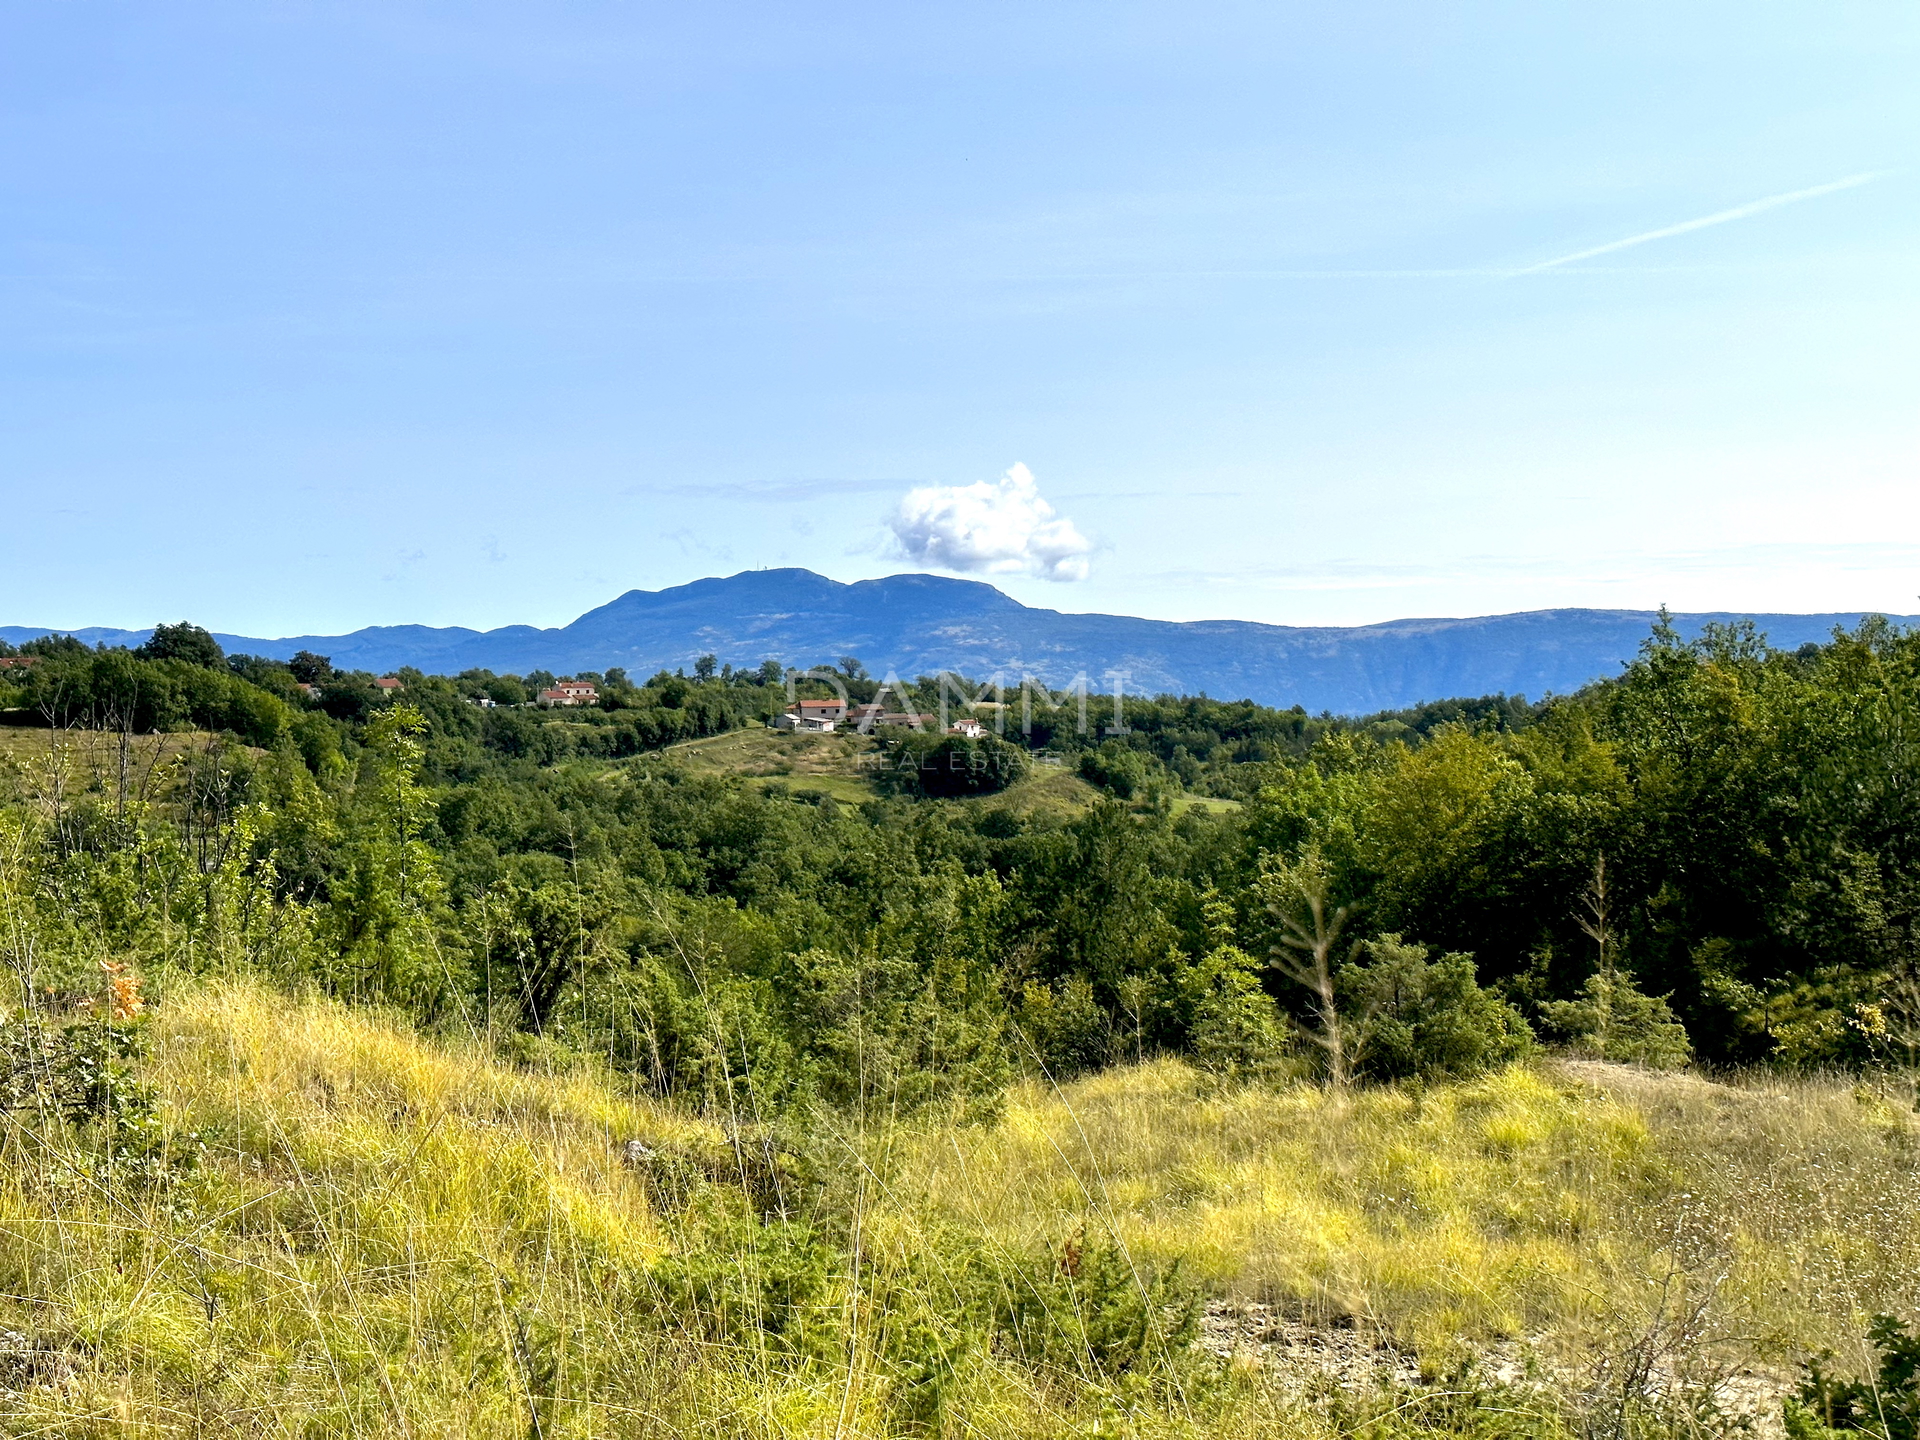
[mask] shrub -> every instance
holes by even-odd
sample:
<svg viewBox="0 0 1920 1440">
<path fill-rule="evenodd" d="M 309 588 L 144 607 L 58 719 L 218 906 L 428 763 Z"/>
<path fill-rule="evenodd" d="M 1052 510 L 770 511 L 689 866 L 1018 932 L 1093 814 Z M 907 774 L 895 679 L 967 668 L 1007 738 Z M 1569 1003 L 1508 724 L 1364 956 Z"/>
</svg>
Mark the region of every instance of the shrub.
<svg viewBox="0 0 1920 1440">
<path fill-rule="evenodd" d="M 751 1348 L 764 1346 L 796 1355 L 828 1359 L 841 1350 L 843 1309 L 834 1296 L 834 1275 L 841 1257 L 807 1225 L 782 1221 L 760 1226 L 744 1221 L 722 1229 L 705 1245 L 662 1259 L 651 1273 L 668 1310 L 683 1330 L 711 1344 Z"/>
<path fill-rule="evenodd" d="M 1869 1324 L 1868 1337 L 1881 1354 L 1874 1380 L 1834 1381 L 1823 1368 L 1830 1354 L 1808 1363 L 1809 1376 L 1798 1397 L 1785 1403 L 1785 1427 L 1790 1440 L 1836 1440 L 1842 1436 L 1865 1435 L 1880 1440 L 1920 1440 L 1920 1336 L 1910 1335 L 1905 1325 L 1890 1315 L 1879 1315 Z"/>
<path fill-rule="evenodd" d="M 1339 972 L 1336 983 L 1342 1006 L 1351 1014 L 1358 1073 L 1380 1080 L 1471 1075 L 1517 1058 L 1533 1048 L 1533 1033 L 1516 1009 L 1478 984 L 1472 956 L 1453 952 L 1431 960 L 1426 947 L 1390 934 L 1369 942 L 1358 957 Z"/>
<path fill-rule="evenodd" d="M 1645 995 L 1623 972 L 1616 971 L 1610 976 L 1603 972 L 1590 976 L 1579 999 L 1542 1002 L 1539 1008 L 1546 1027 L 1567 1041 L 1576 1052 L 1600 1059 L 1644 1064 L 1656 1068 L 1678 1068 L 1691 1059 L 1691 1047 L 1685 1030 L 1662 997 Z"/>
<path fill-rule="evenodd" d="M 1113 1047 L 1111 1019 L 1095 998 L 1092 984 L 1081 974 L 1058 979 L 1052 987 L 1030 980 L 1023 987 L 1017 1014 L 1017 1026 L 1025 1040 L 1026 1058 L 1037 1059 L 1057 1081 L 1100 1067 L 1110 1059 Z"/>
<path fill-rule="evenodd" d="M 998 1324 L 1012 1353 L 1037 1370 L 1109 1384 L 1130 1379 L 1135 1383 L 1178 1386 L 1193 1367 L 1201 1309 L 1201 1293 L 1182 1276 L 1177 1261 L 1163 1270 L 1146 1271 L 1126 1251 L 1106 1237 L 1091 1245 L 1079 1234 L 1065 1241 L 1057 1258 L 1049 1256 L 1006 1287 Z"/>
</svg>

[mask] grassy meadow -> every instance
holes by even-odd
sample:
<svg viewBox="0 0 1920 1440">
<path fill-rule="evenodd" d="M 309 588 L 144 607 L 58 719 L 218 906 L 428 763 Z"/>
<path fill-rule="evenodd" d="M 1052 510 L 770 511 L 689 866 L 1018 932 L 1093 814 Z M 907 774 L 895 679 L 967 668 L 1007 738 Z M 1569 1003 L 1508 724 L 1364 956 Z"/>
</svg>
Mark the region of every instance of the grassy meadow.
<svg viewBox="0 0 1920 1440">
<path fill-rule="evenodd" d="M 81 728 L 51 728 L 44 726 L 0 725 L 0 773 L 28 794 L 69 799 L 87 795 L 118 799 L 123 781 L 128 800 L 169 798 L 177 792 L 183 762 L 221 747 L 218 738 L 205 732 L 187 731 L 149 735 L 117 734 Z"/>
<path fill-rule="evenodd" d="M 661 752 L 661 760 L 696 775 L 737 778 L 762 789 L 781 786 L 795 794 L 822 794 L 842 803 L 857 804 L 881 798 L 882 790 L 874 783 L 877 769 L 888 757 L 880 741 L 851 731 L 821 734 L 750 728 L 679 743 Z M 1042 767 L 1003 790 L 965 803 L 1003 809 L 1020 816 L 1070 816 L 1084 811 L 1099 800 L 1102 793 L 1068 766 Z M 1238 803 L 1228 799 L 1181 795 L 1170 803 L 1174 812 L 1236 809 Z"/>
<path fill-rule="evenodd" d="M 1462 1083 L 1335 1094 L 1315 1085 L 1229 1086 L 1162 1058 L 1061 1085 L 1017 1083 L 996 1114 L 866 1123 L 823 1114 L 807 1134 L 754 1123 L 749 1088 L 730 1117 L 642 1099 L 588 1061 L 507 1063 L 480 1040 L 427 1039 L 401 1019 L 245 984 L 194 984 L 152 1006 L 136 1076 L 146 1104 L 121 1108 L 117 1138 L 10 1126 L 0 1196 L 0 1331 L 11 1332 L 0 1426 L 8 1435 L 715 1436 L 1688 1433 L 1673 1416 L 1736 1376 L 1759 1381 L 1767 1421 L 1801 1354 L 1857 1334 L 1866 1313 L 1909 1306 L 1920 1279 L 1920 1125 L 1910 1089 L 1814 1079 L 1719 1083 L 1598 1064 L 1515 1066 Z M 1358 1346 L 1382 1373 L 1413 1364 L 1436 1386 L 1377 1388 L 1237 1339 L 1247 1306 Z M 1029 1290 L 1056 1305 L 1065 1338 L 1027 1353 L 1009 1339 Z M 1129 1295 L 1149 1295 L 1132 1348 L 1107 1332 Z"/>
<path fill-rule="evenodd" d="M 878 797 L 870 779 L 870 762 L 879 757 L 872 739 L 853 733 L 818 734 L 754 728 L 683 742 L 663 751 L 664 756 L 697 774 L 738 776 L 751 782 L 783 784 L 791 788 L 820 791 L 841 802 L 856 804 Z"/>
</svg>

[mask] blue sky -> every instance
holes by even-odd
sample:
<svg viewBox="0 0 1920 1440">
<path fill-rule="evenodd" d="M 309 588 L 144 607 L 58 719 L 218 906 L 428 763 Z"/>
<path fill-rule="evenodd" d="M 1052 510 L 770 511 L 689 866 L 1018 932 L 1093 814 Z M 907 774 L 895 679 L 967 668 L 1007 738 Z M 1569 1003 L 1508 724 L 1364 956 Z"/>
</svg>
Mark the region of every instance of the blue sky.
<svg viewBox="0 0 1920 1440">
<path fill-rule="evenodd" d="M 1056 608 L 1322 624 L 1571 605 L 1920 611 L 1920 12 L 1907 5 L 965 4 L 73 4 L 0 8 L 0 334 L 0 623 L 141 625 L 181 617 L 240 634 L 328 633 L 371 623 L 558 624 L 622 591 L 774 564 L 847 578 L 942 566 Z"/>
</svg>

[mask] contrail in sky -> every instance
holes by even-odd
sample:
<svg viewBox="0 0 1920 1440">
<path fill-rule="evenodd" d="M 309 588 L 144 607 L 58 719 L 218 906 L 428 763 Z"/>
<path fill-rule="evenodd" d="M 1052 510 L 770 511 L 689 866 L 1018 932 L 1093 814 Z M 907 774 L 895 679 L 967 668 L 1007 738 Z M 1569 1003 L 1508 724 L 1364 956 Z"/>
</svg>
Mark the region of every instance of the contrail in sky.
<svg viewBox="0 0 1920 1440">
<path fill-rule="evenodd" d="M 1702 229 L 1743 218 L 1774 208 L 1856 187 L 1880 178 L 1884 172 L 1867 172 L 1825 184 L 1769 197 L 1705 216 L 1571 253 L 1508 272 L 1514 276 L 1540 272 L 1645 243 Z"/>
</svg>

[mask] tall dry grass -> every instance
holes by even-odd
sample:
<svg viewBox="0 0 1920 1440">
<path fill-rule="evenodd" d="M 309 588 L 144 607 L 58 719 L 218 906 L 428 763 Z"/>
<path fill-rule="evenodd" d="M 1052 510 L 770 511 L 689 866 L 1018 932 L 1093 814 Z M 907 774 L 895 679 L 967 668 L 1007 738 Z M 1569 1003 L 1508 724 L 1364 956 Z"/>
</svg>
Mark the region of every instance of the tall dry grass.
<svg viewBox="0 0 1920 1440">
<path fill-rule="evenodd" d="M 1870 1311 L 1913 1307 L 1920 1224 L 1912 1096 L 1832 1082 L 1714 1086 L 1605 1069 L 1514 1070 L 1426 1093 L 1223 1090 L 1166 1061 L 1115 1071 L 1063 1089 L 1020 1087 L 995 1121 L 838 1131 L 822 1116 L 794 1221 L 829 1239 L 811 1283 L 793 1264 L 795 1226 L 770 1225 L 724 1171 L 741 1137 L 587 1070 L 543 1074 L 365 1012 L 244 985 L 178 993 L 152 1015 L 143 1078 L 159 1099 L 146 1151 L 173 1157 L 161 1167 L 105 1163 L 111 1138 L 8 1117 L 0 1185 L 0 1327 L 27 1340 L 0 1342 L 0 1432 L 24 1436 L 875 1436 L 900 1432 L 1011 1436 L 1349 1433 L 1337 1413 L 1278 1398 L 1252 1373 L 1203 1373 L 1155 1390 L 1033 1369 L 996 1343 L 954 1357 L 938 1410 L 902 1410 L 918 1362 L 901 1337 L 950 1319 L 983 1255 L 1009 1283 L 1110 1232 L 1143 1277 L 1177 1258 L 1216 1297 L 1274 1301 L 1321 1320 L 1360 1320 L 1444 1363 L 1506 1334 L 1530 1338 L 1576 1359 L 1615 1355 L 1664 1314 L 1706 1301 L 1688 1344 L 1788 1361 L 1798 1347 L 1849 1344 Z M 1552 1416 L 1479 1412 L 1445 1421 L 1395 1402 L 1398 1418 L 1371 1433 L 1556 1434 Z M 698 1296 L 781 1292 L 797 1316 L 783 1340 L 698 1311 Z M 624 1160 L 631 1140 L 695 1167 L 680 1191 Z M 698 1262 L 712 1292 L 671 1279 Z"/>
<path fill-rule="evenodd" d="M 461 1436 L 578 1433 L 780 1433 L 783 1407 L 808 1404 L 737 1364 L 710 1364 L 643 1315 L 635 1284 L 668 1243 L 643 1186 L 619 1161 L 623 1143 L 711 1145 L 710 1129 L 671 1110 L 620 1096 L 588 1076 L 522 1074 L 472 1050 L 434 1046 L 380 1017 L 244 987 L 190 994 L 156 1014 L 145 1078 L 158 1090 L 168 1143 L 200 1164 L 167 1185 L 102 1172 L 56 1133 L 11 1136 L 11 1160 L 0 1187 L 0 1325 L 66 1348 L 84 1360 L 66 1385 L 29 1387 L 6 1422 L 12 1433 Z"/>
<path fill-rule="evenodd" d="M 1684 1323 L 1693 1342 L 1728 1361 L 1791 1364 L 1806 1350 L 1853 1347 L 1871 1313 L 1920 1308 L 1920 1127 L 1911 1087 L 1761 1075 L 1727 1085 L 1595 1064 L 1510 1069 L 1469 1082 L 1422 1091 L 1222 1090 L 1173 1061 L 1107 1073 L 1060 1090 L 1031 1083 L 1016 1091 L 998 1125 L 924 1133 L 893 1145 L 894 1191 L 904 1213 L 973 1228 L 1010 1245 L 1056 1243 L 1083 1226 L 1110 1232 L 1142 1258 L 1182 1262 L 1225 1298 L 1277 1304 L 1308 1319 L 1365 1325 L 1437 1356 L 1506 1337 L 1534 1338 L 1559 1357 L 1590 1358 Z"/>
</svg>

